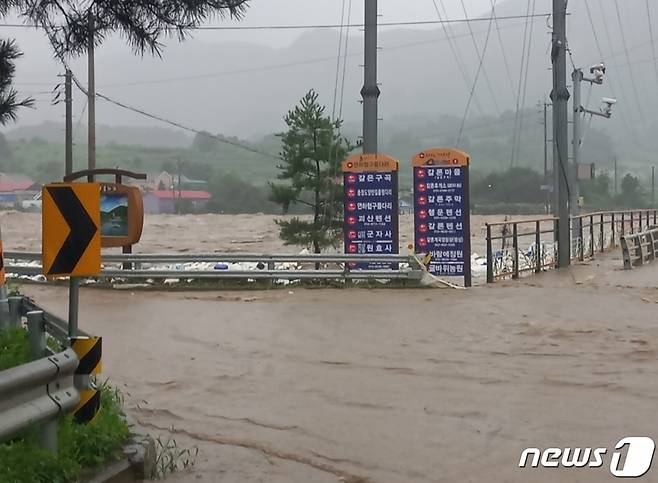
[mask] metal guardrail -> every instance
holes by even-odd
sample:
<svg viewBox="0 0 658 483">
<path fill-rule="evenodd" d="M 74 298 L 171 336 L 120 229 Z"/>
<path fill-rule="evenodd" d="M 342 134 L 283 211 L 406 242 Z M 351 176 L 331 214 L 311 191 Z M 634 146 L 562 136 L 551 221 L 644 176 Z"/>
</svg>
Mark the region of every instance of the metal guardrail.
<svg viewBox="0 0 658 483">
<path fill-rule="evenodd" d="M 28 338 L 32 356 L 35 360 L 0 372 L 0 441 L 6 440 L 35 424 L 39 424 L 39 437 L 41 446 L 57 452 L 57 418 L 61 415 L 73 410 L 80 400 L 80 394 L 74 383 L 74 376 L 79 360 L 74 350 L 70 348 L 53 355 L 47 346 L 46 332 L 50 332 L 61 341 L 62 321 L 41 310 L 28 310 L 38 307 L 32 301 L 18 297 L 10 297 L 10 320 L 9 327 L 21 327 L 23 314 L 27 320 Z M 65 326 L 62 331 L 66 334 Z"/>
<path fill-rule="evenodd" d="M 98 278 L 155 279 L 243 279 L 264 280 L 331 279 L 359 280 L 372 279 L 419 279 L 423 273 L 415 257 L 399 255 L 338 255 L 253 254 L 217 253 L 213 254 L 128 254 L 103 255 L 102 261 L 104 268 Z M 41 265 L 25 265 L 41 261 L 41 253 L 7 251 L 4 255 L 7 273 L 32 276 L 42 274 Z M 224 269 L 202 270 L 159 268 L 159 266 L 185 263 L 257 263 L 261 268 L 253 270 L 228 270 Z M 407 266 L 399 269 L 364 270 L 352 268 L 354 264 L 378 264 L 384 267 Z M 314 269 L 318 266 L 336 264 L 338 269 Z M 281 264 L 294 264 L 299 268 L 291 269 Z M 114 268 L 107 265 L 120 264 L 123 268 Z"/>
<path fill-rule="evenodd" d="M 514 220 L 486 224 L 487 236 L 487 282 L 491 283 L 504 278 L 518 279 L 524 272 L 539 272 L 556 267 L 556 260 L 558 233 L 557 219 L 552 216 L 527 220 Z M 596 253 L 616 246 L 624 234 L 636 232 L 658 222 L 658 209 L 642 210 L 607 211 L 584 214 L 572 218 L 572 236 L 571 255 L 572 259 L 584 260 L 594 258 Z M 494 241 L 501 241 L 501 249 L 494 252 L 493 245 Z M 526 250 L 521 245 L 521 241 L 531 239 L 529 246 Z M 494 235 L 495 229 L 501 229 L 501 235 Z"/>
<path fill-rule="evenodd" d="M 635 266 L 639 266 L 651 261 L 655 261 L 658 257 L 658 227 L 655 226 L 643 231 L 636 233 L 621 236 L 621 243 L 624 266 L 625 270 L 630 270 Z"/>
</svg>

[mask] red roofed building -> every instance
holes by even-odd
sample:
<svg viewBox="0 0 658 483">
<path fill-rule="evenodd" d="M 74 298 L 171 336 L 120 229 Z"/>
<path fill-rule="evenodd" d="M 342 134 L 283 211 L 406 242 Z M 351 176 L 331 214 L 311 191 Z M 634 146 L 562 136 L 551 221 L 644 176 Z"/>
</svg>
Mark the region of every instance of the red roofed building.
<svg viewBox="0 0 658 483">
<path fill-rule="evenodd" d="M 179 199 L 184 208 L 182 212 L 205 212 L 208 201 L 211 199 L 211 194 L 205 191 L 175 190 L 158 190 L 144 193 L 144 211 L 148 214 L 158 214 L 165 213 L 172 214 L 177 212 L 176 207 Z"/>
</svg>

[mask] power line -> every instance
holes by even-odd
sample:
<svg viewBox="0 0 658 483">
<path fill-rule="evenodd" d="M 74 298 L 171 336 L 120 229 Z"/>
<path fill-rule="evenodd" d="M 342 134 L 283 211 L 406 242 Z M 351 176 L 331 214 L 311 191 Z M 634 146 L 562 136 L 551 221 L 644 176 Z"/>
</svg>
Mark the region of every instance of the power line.
<svg viewBox="0 0 658 483">
<path fill-rule="evenodd" d="M 491 31 L 493 23 L 493 19 L 490 20 L 487 34 L 475 77 L 463 115 L 457 139 L 456 146 L 460 146 L 464 128 L 470 107 L 471 102 L 476 89 L 477 83 L 481 72 L 484 72 L 483 65 L 487 50 Z M 494 5 L 495 3 L 497 0 L 494 0 Z"/>
<path fill-rule="evenodd" d="M 533 36 L 534 24 L 530 22 L 530 30 L 528 40 L 528 46 L 526 54 L 526 60 L 525 75 L 523 85 L 523 92 L 521 102 L 522 109 L 521 109 L 519 117 L 519 129 L 517 139 L 516 154 L 516 158 L 518 158 L 520 149 L 521 139 L 523 134 L 524 112 L 523 108 L 525 107 L 528 80 L 529 66 L 531 55 L 532 42 Z M 536 0 L 533 0 L 532 7 L 533 14 L 536 6 Z"/>
<path fill-rule="evenodd" d="M 175 121 L 170 120 L 160 116 L 149 113 L 143 110 L 126 104 L 108 97 L 96 91 L 96 97 L 100 98 L 117 106 L 126 109 L 144 116 L 193 133 L 205 135 L 215 139 L 222 143 L 229 145 L 267 157 L 279 160 L 279 157 L 252 147 L 244 145 L 204 131 L 192 128 Z M 84 94 L 88 94 L 86 89 L 73 75 L 73 80 L 76 85 Z"/>
<path fill-rule="evenodd" d="M 592 30 L 596 45 L 600 56 L 602 61 L 606 60 L 602 49 L 597 30 L 594 24 L 593 17 L 590 8 L 588 0 L 584 0 L 585 5 L 587 12 L 588 17 Z M 622 122 L 626 130 L 629 131 L 630 130 L 628 121 L 625 114 L 625 105 L 624 108 L 619 110 L 620 114 L 621 114 Z M 612 94 L 616 99 L 617 97 L 613 84 L 610 80 L 610 76 L 609 75 L 607 81 Z M 616 66 L 617 68 L 620 66 Z"/>
<path fill-rule="evenodd" d="M 338 90 L 340 71 L 340 63 L 342 51 L 343 46 L 342 45 L 344 29 L 345 15 L 346 0 L 342 0 L 341 15 L 341 27 L 339 31 L 338 52 L 336 58 L 335 81 L 333 98 L 332 115 L 331 117 L 333 121 L 335 118 L 337 102 L 338 94 Z"/>
<path fill-rule="evenodd" d="M 654 67 L 656 74 L 657 82 L 658 80 L 658 60 L 656 56 L 656 47 L 654 42 L 654 38 L 653 29 L 651 18 L 651 12 L 649 2 L 649 0 L 645 0 L 647 13 L 648 22 L 650 38 L 654 63 Z"/>
<path fill-rule="evenodd" d="M 264 25 L 252 26 L 240 25 L 232 26 L 228 25 L 220 26 L 200 26 L 190 27 L 188 30 L 246 31 L 263 30 L 293 30 L 316 29 L 333 29 L 340 28 L 341 24 L 298 24 L 296 25 Z M 492 17 L 475 17 L 473 18 L 431 20 L 410 21 L 384 22 L 378 24 L 379 27 L 416 26 L 446 24 L 455 24 L 469 22 L 477 22 L 490 21 Z M 0 23 L 0 27 L 17 28 L 43 28 L 41 25 L 33 24 Z M 497 20 L 504 20 L 525 19 L 527 16 L 519 15 L 509 15 L 507 16 L 499 16 Z M 364 28 L 365 24 L 360 23 L 344 25 L 347 28 Z M 551 16 L 551 13 L 535 14 L 535 18 L 542 17 L 547 18 Z M 176 28 L 169 28 L 168 30 L 179 30 Z"/>
<path fill-rule="evenodd" d="M 516 101 L 516 96 L 514 88 L 514 83 L 512 78 L 511 71 L 508 59 L 506 50 L 504 46 L 502 38 L 500 25 L 497 17 L 495 11 L 495 6 L 496 0 L 490 0 L 492 8 L 492 17 L 493 17 L 497 33 L 498 41 L 500 46 L 509 83 L 512 94 L 513 101 Z"/>
<path fill-rule="evenodd" d="M 515 161 L 517 139 L 519 135 L 518 130 L 518 120 L 519 118 L 522 87 L 523 73 L 527 43 L 528 21 L 526 20 L 524 28 L 523 42 L 520 66 L 519 76 L 517 88 L 518 89 L 515 116 L 515 121 L 513 133 L 512 148 L 510 159 L 510 165 L 513 166 Z M 527 13 L 530 13 L 531 0 L 527 0 Z"/>
<path fill-rule="evenodd" d="M 471 85 L 472 83 L 464 65 L 459 51 L 457 46 L 453 39 L 451 30 L 449 29 L 450 25 L 442 22 L 442 16 L 436 0 L 431 0 L 444 32 L 444 37 L 447 39 L 452 55 L 456 62 L 459 70 L 466 85 Z M 484 114 L 482 107 L 476 96 L 475 98 L 475 103 L 481 115 Z M 445 13 L 445 6 L 441 3 L 444 8 Z"/>
<path fill-rule="evenodd" d="M 483 62 L 484 57 L 484 53 L 481 53 L 471 26 L 471 22 L 466 22 L 467 28 L 469 32 L 479 63 L 477 70 L 482 72 L 497 116 L 500 116 L 500 109 L 496 99 L 495 91 L 493 90 Z M 468 17 L 466 6 L 464 0 L 460 0 L 461 6 L 465 17 Z M 491 27 L 493 22 L 493 13 L 489 21 L 489 28 L 487 34 L 487 38 L 485 42 L 488 42 L 489 35 L 491 31 Z M 468 103 L 470 106 L 470 95 Z M 477 82 L 477 77 L 474 84 L 474 86 Z"/>
<path fill-rule="evenodd" d="M 126 82 L 99 84 L 99 87 L 125 87 L 143 85 L 162 84 L 190 80 L 213 78 L 234 75 L 250 73 L 263 72 L 300 66 L 322 63 L 335 60 L 335 56 L 324 57 L 260 67 L 256 67 L 185 76 Z M 433 44 L 446 41 L 451 41 L 458 38 L 468 37 L 469 33 L 456 35 L 451 38 L 443 38 L 406 43 L 386 48 L 387 51 L 401 50 L 414 47 Z M 52 85 L 52 82 L 16 82 L 15 85 Z M 505 27 L 501 27 L 501 30 L 508 30 L 513 28 L 517 28 L 522 24 L 516 23 Z M 350 57 L 355 57 L 363 55 L 362 51 L 347 54 L 346 52 L 345 56 Z M 486 29 L 474 32 L 477 34 L 486 33 Z M 349 29 L 346 34 L 349 40 Z"/>
<path fill-rule="evenodd" d="M 619 25 L 621 34 L 622 42 L 624 49 L 626 59 L 629 63 L 628 68 L 629 72 L 634 96 L 638 107 L 638 111 L 643 125 L 645 125 L 645 118 L 638 92 L 633 71 L 630 65 L 630 58 L 628 54 L 628 51 L 626 39 L 619 9 L 618 0 L 614 0 L 615 7 L 617 18 Z"/>
<path fill-rule="evenodd" d="M 339 111 L 338 118 L 342 119 L 343 108 L 344 104 L 344 96 L 345 90 L 346 78 L 348 51 L 350 36 L 350 32 L 348 28 L 346 31 L 346 37 L 344 47 L 343 62 L 343 66 L 341 88 L 340 100 L 339 105 Z M 351 19 L 352 5 L 352 0 L 349 0 L 348 5 L 347 20 L 348 25 Z"/>
</svg>

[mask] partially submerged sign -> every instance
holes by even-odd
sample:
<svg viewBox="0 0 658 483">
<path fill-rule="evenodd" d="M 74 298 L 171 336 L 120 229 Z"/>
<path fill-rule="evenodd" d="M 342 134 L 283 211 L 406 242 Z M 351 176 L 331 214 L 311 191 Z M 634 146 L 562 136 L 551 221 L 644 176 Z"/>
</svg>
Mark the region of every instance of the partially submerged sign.
<svg viewBox="0 0 658 483">
<path fill-rule="evenodd" d="M 428 254 L 428 272 L 438 276 L 456 276 L 463 277 L 465 286 L 471 286 L 470 236 L 469 156 L 462 151 L 447 148 L 434 148 L 422 152 L 411 158 L 414 172 L 414 204 L 415 252 Z"/>
<path fill-rule="evenodd" d="M 390 255 L 399 253 L 398 230 L 398 161 L 389 156 L 378 154 L 363 154 L 351 156 L 341 164 L 344 177 L 344 239 L 345 253 L 356 255 Z M 369 264 L 351 264 L 350 268 L 371 269 L 391 268 L 391 264 Z"/>
<path fill-rule="evenodd" d="M 42 258 L 44 274 L 48 276 L 86 276 L 99 274 L 101 270 L 100 202 L 100 186 L 96 183 L 57 183 L 44 186 L 42 196 Z"/>
</svg>

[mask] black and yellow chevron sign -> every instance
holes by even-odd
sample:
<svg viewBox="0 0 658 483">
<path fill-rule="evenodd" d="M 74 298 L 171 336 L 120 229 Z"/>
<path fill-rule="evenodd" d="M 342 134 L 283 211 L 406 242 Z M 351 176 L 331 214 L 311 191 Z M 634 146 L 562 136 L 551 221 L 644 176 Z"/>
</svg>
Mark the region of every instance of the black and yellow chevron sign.
<svg viewBox="0 0 658 483">
<path fill-rule="evenodd" d="M 79 360 L 79 364 L 76 370 L 75 374 L 82 375 L 96 375 L 102 372 L 102 337 L 79 337 L 71 340 L 71 346 L 77 355 Z"/>
<path fill-rule="evenodd" d="M 80 401 L 74 410 L 74 418 L 77 423 L 83 424 L 91 422 L 93 420 L 100 408 L 100 392 L 92 384 L 89 378 L 102 372 L 102 337 L 78 337 L 71 339 L 71 346 L 78 357 L 79 363 L 75 372 L 77 381 L 78 379 L 82 380 L 85 387 L 78 387 L 80 395 Z"/>
<path fill-rule="evenodd" d="M 85 424 L 91 422 L 97 414 L 100 408 L 100 391 L 96 389 L 88 389 L 84 390 L 80 390 L 80 401 L 74 410 L 74 420 L 79 424 Z"/>
<path fill-rule="evenodd" d="M 44 186 L 42 197 L 43 201 L 42 214 L 42 258 L 44 273 L 47 277 L 97 275 L 101 270 L 100 198 L 100 185 L 96 183 L 59 183 Z"/>
</svg>

